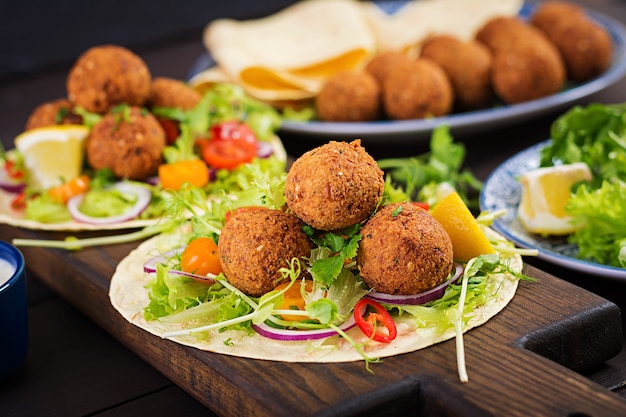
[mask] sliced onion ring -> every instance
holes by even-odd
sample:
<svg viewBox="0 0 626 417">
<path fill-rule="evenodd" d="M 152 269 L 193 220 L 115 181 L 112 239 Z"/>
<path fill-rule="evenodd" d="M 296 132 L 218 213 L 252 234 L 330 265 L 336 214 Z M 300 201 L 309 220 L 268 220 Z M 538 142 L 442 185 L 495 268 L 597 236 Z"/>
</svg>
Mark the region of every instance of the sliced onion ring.
<svg viewBox="0 0 626 417">
<path fill-rule="evenodd" d="M 421 305 L 440 298 L 444 295 L 446 288 L 451 284 L 455 284 L 462 275 L 464 269 L 463 265 L 459 263 L 455 263 L 455 272 L 454 276 L 438 286 L 430 290 L 412 295 L 396 295 L 386 294 L 374 291 L 370 292 L 365 296 L 381 303 L 392 305 Z"/>
<path fill-rule="evenodd" d="M 300 330 L 278 329 L 271 327 L 264 323 L 252 325 L 253 329 L 262 336 L 276 340 L 285 341 L 301 341 L 319 339 L 330 337 L 338 334 L 335 330 L 331 329 Z M 345 332 L 356 325 L 353 313 L 343 324 L 338 327 Z"/>
<path fill-rule="evenodd" d="M 183 247 L 176 248 L 168 251 L 160 255 L 154 257 L 145 262 L 143 266 L 144 268 L 144 272 L 149 273 L 156 273 L 156 264 L 166 263 L 167 259 L 180 254 L 185 250 L 185 246 L 181 246 Z"/>
<path fill-rule="evenodd" d="M 274 148 L 271 142 L 260 141 L 258 142 L 257 143 L 257 156 L 260 158 L 266 158 L 270 156 L 274 153 Z"/>
<path fill-rule="evenodd" d="M 145 273 L 156 273 L 156 268 L 157 264 L 166 263 L 168 259 L 174 256 L 177 256 L 183 252 L 186 246 L 182 246 L 168 251 L 160 255 L 154 257 L 150 259 L 144 263 L 143 268 Z M 216 281 L 211 277 L 187 272 L 179 270 L 169 269 L 168 273 L 184 276 L 195 279 L 204 281 L 207 283 L 213 283 Z"/>
<path fill-rule="evenodd" d="M 136 203 L 125 212 L 115 216 L 105 217 L 94 217 L 86 215 L 79 210 L 79 206 L 85 197 L 85 193 L 70 199 L 67 204 L 70 214 L 74 220 L 81 223 L 98 224 L 108 224 L 119 223 L 133 219 L 140 215 L 148 206 L 151 200 L 151 194 L 150 190 L 141 186 L 128 183 L 119 182 L 112 186 L 122 192 L 135 194 L 137 197 Z"/>
<path fill-rule="evenodd" d="M 4 168 L 0 167 L 0 189 L 4 190 L 10 193 L 18 194 L 22 192 L 26 185 L 24 182 L 15 180 L 9 176 Z"/>
</svg>

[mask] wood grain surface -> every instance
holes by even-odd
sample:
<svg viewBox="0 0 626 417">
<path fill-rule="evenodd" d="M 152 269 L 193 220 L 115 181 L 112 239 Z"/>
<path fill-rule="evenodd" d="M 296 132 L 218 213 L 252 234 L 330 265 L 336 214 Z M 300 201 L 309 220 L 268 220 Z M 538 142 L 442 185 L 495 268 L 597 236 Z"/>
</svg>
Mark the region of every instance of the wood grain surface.
<svg viewBox="0 0 626 417">
<path fill-rule="evenodd" d="M 416 352 L 385 358 L 381 363 L 372 365 L 373 374 L 367 372 L 363 362 L 331 364 L 299 364 L 239 358 L 205 352 L 154 336 L 127 322 L 110 305 L 108 294 L 109 282 L 116 265 L 137 243 L 90 248 L 72 252 L 34 247 L 22 247 L 29 270 L 101 327 L 202 403 L 220 415 L 293 416 L 424 415 L 469 416 L 473 415 L 516 416 L 586 415 L 591 416 L 626 416 L 626 400 L 577 373 L 593 369 L 618 353 L 622 347 L 622 323 L 619 307 L 603 298 L 530 266 L 525 267 L 528 274 L 539 279 L 536 283 L 521 282 L 515 298 L 501 313 L 482 326 L 467 333 L 464 339 L 469 382 L 463 385 L 458 379 L 454 340 L 448 341 Z M 66 237 L 63 233 L 30 231 L 0 225 L 0 235 L 7 240 L 18 237 L 56 239 Z"/>
</svg>

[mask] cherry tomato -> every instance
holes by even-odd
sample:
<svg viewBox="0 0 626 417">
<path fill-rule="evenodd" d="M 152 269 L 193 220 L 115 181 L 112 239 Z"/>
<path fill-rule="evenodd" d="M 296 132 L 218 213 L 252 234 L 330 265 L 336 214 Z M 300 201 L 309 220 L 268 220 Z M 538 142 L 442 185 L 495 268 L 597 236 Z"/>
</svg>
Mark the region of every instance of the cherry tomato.
<svg viewBox="0 0 626 417">
<path fill-rule="evenodd" d="M 165 132 L 166 140 L 167 144 L 170 145 L 174 144 L 180 134 L 179 124 L 178 121 L 161 117 L 156 118 Z"/>
<path fill-rule="evenodd" d="M 283 294 L 284 300 L 279 309 L 284 310 L 296 309 L 300 310 L 304 310 L 306 304 L 300 292 L 301 285 L 300 282 L 296 282 L 285 292 Z M 296 315 L 281 315 L 281 319 L 289 321 L 302 321 L 307 317 Z M 313 280 L 305 280 L 305 291 L 311 291 L 313 283 Z M 275 290 L 282 290 L 290 283 L 288 282 L 276 286 Z"/>
<path fill-rule="evenodd" d="M 51 188 L 46 192 L 52 197 L 53 201 L 65 204 L 71 198 L 84 193 L 88 191 L 90 186 L 90 178 L 86 175 L 82 175 L 55 187 Z"/>
<path fill-rule="evenodd" d="M 205 162 L 199 159 L 181 161 L 160 165 L 158 169 L 158 175 L 161 186 L 165 189 L 179 190 L 184 183 L 190 183 L 197 187 L 202 187 L 209 182 L 209 171 Z"/>
<path fill-rule="evenodd" d="M 395 339 L 397 335 L 397 329 L 394 321 L 385 308 L 379 303 L 373 300 L 366 298 L 362 298 L 356 305 L 354 309 L 354 317 L 357 325 L 360 329 L 367 337 L 379 342 L 388 343 Z"/>
<path fill-rule="evenodd" d="M 202 157 L 208 165 L 218 169 L 233 169 L 243 163 L 249 162 L 257 155 L 258 147 L 258 141 L 254 133 L 247 124 L 237 121 L 229 121 L 213 125 L 210 130 L 210 140 L 206 141 L 198 141 L 197 143 L 201 148 Z"/>
<path fill-rule="evenodd" d="M 190 242 L 181 255 L 181 268 L 183 271 L 200 275 L 214 274 L 216 275 L 220 273 L 222 269 L 220 264 L 217 245 L 213 239 L 207 237 L 195 238 Z"/>
<path fill-rule="evenodd" d="M 250 211 L 263 209 L 265 207 L 257 206 L 242 206 L 226 212 L 225 217 L 225 222 L 227 222 L 233 217 L 240 213 Z"/>
</svg>

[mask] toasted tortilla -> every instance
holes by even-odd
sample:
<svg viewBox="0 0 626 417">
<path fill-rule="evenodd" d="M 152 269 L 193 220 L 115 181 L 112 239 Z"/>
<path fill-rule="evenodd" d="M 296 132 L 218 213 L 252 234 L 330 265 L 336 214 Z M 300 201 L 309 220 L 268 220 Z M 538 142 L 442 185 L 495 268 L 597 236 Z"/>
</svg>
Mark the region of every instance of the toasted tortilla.
<svg viewBox="0 0 626 417">
<path fill-rule="evenodd" d="M 375 39 L 362 12 L 361 3 L 353 0 L 307 0 L 295 4 L 273 15 L 264 18 L 244 21 L 229 19 L 218 19 L 206 26 L 203 36 L 204 44 L 218 64 L 230 78 L 244 87 L 248 93 L 262 100 L 298 100 L 313 97 L 319 90 L 327 77 L 339 71 L 363 67 L 375 51 Z"/>
<path fill-rule="evenodd" d="M 323 363 L 361 361 L 363 357 L 344 339 L 337 335 L 320 341 L 278 341 L 256 334 L 250 335 L 243 331 L 229 330 L 211 333 L 208 339 L 200 339 L 194 336 L 184 336 L 171 338 L 180 344 L 215 353 L 254 359 L 288 362 L 306 362 Z M 180 234 L 166 234 L 152 238 L 142 243 L 119 263 L 111 280 L 109 292 L 110 300 L 115 309 L 129 322 L 161 338 L 167 332 L 181 330 L 181 325 L 159 321 L 145 321 L 143 312 L 149 301 L 148 291 L 145 287 L 155 276 L 143 272 L 143 266 L 146 261 L 159 254 L 179 246 L 183 239 Z M 434 328 L 417 328 L 413 325 L 414 320 L 410 314 L 405 314 L 400 318 L 394 317 L 399 334 L 392 342 L 387 344 L 369 341 L 356 326 L 347 332 L 357 343 L 365 343 L 364 351 L 371 357 L 386 357 L 419 350 L 455 337 L 454 329 L 438 334 Z M 518 285 L 518 279 L 507 274 L 496 274 L 489 277 L 497 282 L 498 291 L 487 303 L 476 309 L 466 326 L 464 332 L 483 324 L 500 312 L 514 296 Z M 520 255 L 511 257 L 511 267 L 517 271 L 521 271 L 523 265 Z M 489 234 L 502 240 L 495 232 L 489 230 Z"/>
</svg>

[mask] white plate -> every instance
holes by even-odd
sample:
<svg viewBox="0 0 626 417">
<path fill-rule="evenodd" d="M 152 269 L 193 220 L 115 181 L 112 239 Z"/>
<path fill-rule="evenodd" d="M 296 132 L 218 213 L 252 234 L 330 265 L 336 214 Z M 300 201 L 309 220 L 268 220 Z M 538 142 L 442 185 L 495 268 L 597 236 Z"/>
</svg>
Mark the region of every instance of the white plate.
<svg viewBox="0 0 626 417">
<path fill-rule="evenodd" d="M 330 138 L 347 139 L 361 138 L 364 143 L 417 142 L 427 142 L 433 129 L 438 125 L 447 124 L 450 128 L 453 135 L 474 133 L 503 126 L 510 123 L 518 123 L 549 111 L 557 111 L 565 108 L 588 96 L 604 89 L 618 81 L 626 74 L 626 27 L 620 22 L 609 17 L 591 10 L 586 10 L 590 16 L 609 31 L 614 43 L 612 66 L 599 77 L 582 84 L 576 85 L 558 94 L 523 103 L 475 111 L 454 114 L 438 118 L 397 121 L 353 122 L 296 122 L 284 121 L 281 129 L 281 133 L 298 135 L 325 142 Z M 214 64 L 208 53 L 202 55 L 191 67 L 189 78 Z M 406 1 L 382 1 L 376 3 L 388 13 L 393 13 L 406 3 Z M 519 15 L 523 17 L 529 16 L 534 6 L 532 2 L 526 2 Z"/>
<path fill-rule="evenodd" d="M 481 210 L 495 211 L 505 209 L 506 215 L 496 220 L 493 224 L 493 228 L 520 247 L 535 249 L 539 252 L 538 257 L 548 262 L 582 272 L 616 280 L 626 281 L 626 269 L 608 266 L 576 259 L 577 247 L 567 243 L 565 238 L 545 238 L 527 233 L 517 219 L 517 208 L 520 201 L 521 191 L 521 186 L 517 180 L 518 175 L 539 167 L 540 149 L 546 146 L 549 141 L 544 141 L 529 148 L 515 155 L 500 165 L 488 178 L 480 195 L 480 204 Z"/>
</svg>

